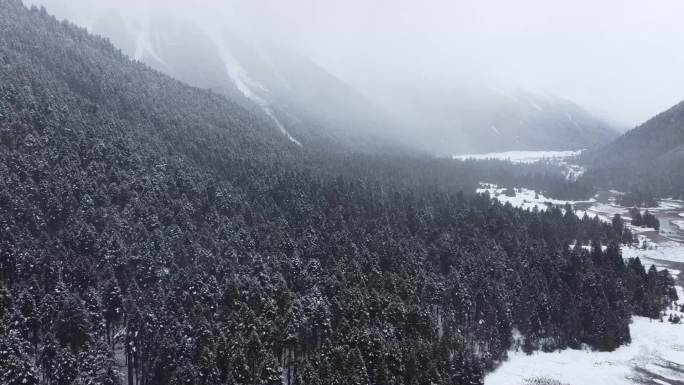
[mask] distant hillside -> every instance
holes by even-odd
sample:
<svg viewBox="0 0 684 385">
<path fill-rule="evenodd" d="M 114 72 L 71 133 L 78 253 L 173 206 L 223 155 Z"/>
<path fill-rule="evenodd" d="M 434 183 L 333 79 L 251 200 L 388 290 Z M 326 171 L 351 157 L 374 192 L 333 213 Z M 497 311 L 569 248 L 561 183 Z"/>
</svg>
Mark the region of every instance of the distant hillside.
<svg viewBox="0 0 684 385">
<path fill-rule="evenodd" d="M 197 87 L 212 89 L 225 95 L 248 109 L 263 115 L 294 142 L 307 146 L 342 146 L 355 151 L 372 152 L 397 150 L 401 146 L 392 130 L 392 123 L 366 99 L 347 84 L 308 59 L 294 52 L 258 41 L 245 41 L 227 28 L 212 34 L 186 21 L 166 16 L 151 15 L 141 23 L 132 23 L 119 14 L 103 15 L 93 26 L 93 32 L 109 38 L 126 53 L 158 70 Z"/>
<path fill-rule="evenodd" d="M 398 92 L 389 97 L 392 106 L 389 110 L 400 111 L 408 125 L 420 131 L 422 135 L 418 136 L 417 143 L 433 152 L 444 154 L 496 152 L 515 150 L 574 150 L 594 147 L 607 143 L 619 134 L 609 125 L 572 102 L 553 96 L 536 94 L 522 90 L 503 92 L 480 87 L 467 86 L 450 88 L 433 85 L 426 86 L 422 92 Z"/>
<path fill-rule="evenodd" d="M 502 93 L 478 86 L 470 88 L 462 85 L 445 84 L 434 87 L 392 85 L 382 94 L 367 94 L 335 76 L 309 59 L 289 49 L 235 33 L 228 28 L 221 31 L 206 31 L 190 22 L 156 14 L 143 15 L 143 22 L 133 23 L 116 14 L 103 15 L 92 27 L 94 32 L 108 37 L 127 54 L 171 76 L 199 87 L 213 89 L 244 105 L 268 116 L 284 133 L 303 145 L 313 145 L 333 142 L 360 151 L 376 151 L 394 147 L 410 148 L 424 152 L 446 156 L 461 152 L 484 152 L 514 150 L 571 150 L 596 147 L 613 139 L 618 135 L 610 126 L 573 103 L 560 98 L 521 91 Z"/>
<path fill-rule="evenodd" d="M 583 161 L 590 167 L 586 177 L 594 180 L 596 184 L 627 191 L 637 192 L 647 195 L 684 197 L 684 101 L 623 135 L 612 143 L 584 154 Z"/>
</svg>

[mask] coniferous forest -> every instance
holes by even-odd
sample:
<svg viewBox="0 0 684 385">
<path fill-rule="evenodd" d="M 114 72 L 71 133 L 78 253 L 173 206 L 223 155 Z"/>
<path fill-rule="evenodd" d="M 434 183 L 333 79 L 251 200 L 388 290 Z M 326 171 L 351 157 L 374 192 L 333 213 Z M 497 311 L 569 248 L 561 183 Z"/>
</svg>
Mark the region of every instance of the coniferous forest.
<svg viewBox="0 0 684 385">
<path fill-rule="evenodd" d="M 194 89 L 129 59 L 109 42 L 37 9 L 28 9 L 18 0 L 0 0 L 0 383 L 10 385 L 314 384 L 480 384 L 485 373 L 503 360 L 510 349 L 549 350 L 586 345 L 598 350 L 612 350 L 630 341 L 628 324 L 632 314 L 654 317 L 677 294 L 668 271 L 646 270 L 638 259 L 623 261 L 618 244 L 630 239 L 619 216 L 611 224 L 575 215 L 569 206 L 536 211 L 518 209 L 473 192 L 483 174 L 505 186 L 519 183 L 586 197 L 592 188 L 542 170 L 490 162 L 459 162 L 391 152 L 357 153 L 331 143 L 315 148 L 296 147 L 267 120 L 210 91 Z"/>
</svg>

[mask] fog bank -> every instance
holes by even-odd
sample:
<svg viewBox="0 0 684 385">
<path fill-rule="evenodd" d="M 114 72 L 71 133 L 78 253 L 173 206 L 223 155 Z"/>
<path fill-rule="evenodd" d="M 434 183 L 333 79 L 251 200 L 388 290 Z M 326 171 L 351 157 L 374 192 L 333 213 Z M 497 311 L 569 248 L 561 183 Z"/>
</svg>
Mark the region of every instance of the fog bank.
<svg viewBox="0 0 684 385">
<path fill-rule="evenodd" d="M 167 1 L 99 0 L 27 0 L 29 4 L 44 5 L 48 11 L 89 28 L 105 13 L 121 12 L 129 22 L 143 23 L 151 13 L 166 13 L 188 20 L 207 31 L 219 31 L 227 28 L 247 41 L 267 41 L 296 50 L 363 92 L 380 98 L 397 90 L 410 90 L 416 85 L 422 88 L 484 84 L 491 88 L 520 88 L 567 98 L 608 120 L 632 127 L 684 98 L 684 51 L 679 49 L 684 33 L 681 17 L 684 13 L 684 3 L 674 0 L 647 3 L 635 0 L 575 1 L 552 2 L 540 0 L 503 1 L 393 0 L 326 2 L 311 0 L 226 0 Z"/>
</svg>

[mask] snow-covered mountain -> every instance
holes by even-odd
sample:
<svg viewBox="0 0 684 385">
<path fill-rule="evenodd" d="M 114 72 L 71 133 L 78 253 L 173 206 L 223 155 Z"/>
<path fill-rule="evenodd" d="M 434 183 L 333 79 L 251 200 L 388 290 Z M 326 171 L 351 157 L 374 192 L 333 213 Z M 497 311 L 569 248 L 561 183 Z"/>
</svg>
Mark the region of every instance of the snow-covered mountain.
<svg viewBox="0 0 684 385">
<path fill-rule="evenodd" d="M 338 142 L 353 143 L 359 147 L 372 146 L 393 140 L 386 128 L 390 126 L 388 117 L 384 116 L 350 86 L 301 55 L 261 41 L 246 41 L 228 29 L 217 31 L 205 31 L 179 19 L 156 17 L 148 17 L 132 23 L 129 18 L 116 14 L 100 17 L 92 27 L 93 31 L 108 38 L 125 53 L 158 70 L 197 87 L 212 89 L 237 101 L 247 107 L 267 115 L 290 140 L 300 145 L 319 142 Z"/>
<path fill-rule="evenodd" d="M 593 147 L 608 141 L 617 135 L 609 126 L 573 103 L 559 98 L 518 91 L 506 93 L 481 87 L 466 87 L 455 84 L 444 84 L 437 87 L 398 86 L 379 94 L 365 93 L 335 76 L 309 59 L 291 50 L 237 33 L 227 28 L 220 30 L 204 30 L 191 22 L 160 15 L 123 16 L 114 13 L 101 16 L 91 27 L 95 33 L 108 37 L 127 54 L 162 72 L 195 86 L 213 89 L 269 117 L 289 140 L 303 146 L 320 142 L 341 142 L 355 148 L 377 148 L 379 143 L 388 143 L 440 155 L 449 155 L 465 151 L 543 150 L 563 150 Z"/>
<path fill-rule="evenodd" d="M 400 111 L 410 126 L 421 127 L 423 133 L 421 145 L 435 153 L 446 154 L 469 152 L 496 152 L 514 150 L 573 150 L 596 147 L 615 138 L 618 134 L 610 125 L 570 101 L 551 95 L 538 94 L 519 89 L 508 91 L 496 90 L 481 86 L 433 84 L 415 88 L 410 92 L 395 92 L 387 99 L 393 106 L 387 110 Z"/>
</svg>

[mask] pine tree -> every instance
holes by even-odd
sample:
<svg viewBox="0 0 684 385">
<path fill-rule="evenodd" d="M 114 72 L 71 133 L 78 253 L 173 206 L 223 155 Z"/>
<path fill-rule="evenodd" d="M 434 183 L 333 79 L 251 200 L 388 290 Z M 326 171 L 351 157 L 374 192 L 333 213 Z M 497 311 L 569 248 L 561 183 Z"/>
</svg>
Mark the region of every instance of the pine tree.
<svg viewBox="0 0 684 385">
<path fill-rule="evenodd" d="M 57 385 L 71 385 L 77 378 L 79 373 L 78 362 L 71 349 L 62 348 L 58 348 L 55 353 L 52 363 L 50 377 L 52 379 L 51 383 Z"/>
<path fill-rule="evenodd" d="M 247 343 L 245 352 L 246 354 L 247 363 L 250 369 L 251 375 L 254 377 L 258 376 L 258 371 L 262 359 L 264 354 L 263 354 L 261 341 L 258 334 L 254 328 L 250 334 Z"/>
<path fill-rule="evenodd" d="M 348 356 L 347 361 L 345 372 L 345 376 L 348 380 L 350 385 L 370 385 L 370 378 L 369 380 L 367 369 L 362 356 L 361 351 L 357 348 L 355 348 L 350 351 Z"/>
<path fill-rule="evenodd" d="M 55 336 L 62 346 L 70 346 L 73 353 L 75 353 L 81 350 L 90 339 L 89 333 L 91 326 L 87 316 L 79 300 L 69 293 L 63 292 L 60 297 L 59 308 L 55 318 L 54 330 Z"/>
<path fill-rule="evenodd" d="M 16 331 L 10 331 L 7 333 L 0 333 L 0 383 L 8 385 L 37 385 L 39 381 L 38 371 L 33 364 L 33 360 L 30 353 L 30 346 L 25 340 L 21 339 Z"/>
<path fill-rule="evenodd" d="M 123 297 L 120 289 L 114 279 L 109 278 L 104 285 L 103 290 L 103 299 L 104 315 L 106 331 L 106 338 L 108 343 L 112 344 L 113 327 L 119 322 L 122 314 L 123 306 Z"/>
<path fill-rule="evenodd" d="M 282 375 L 277 361 L 273 355 L 269 351 L 265 356 L 260 366 L 260 370 L 259 383 L 265 385 L 282 385 L 283 381 L 281 375 Z"/>
</svg>

